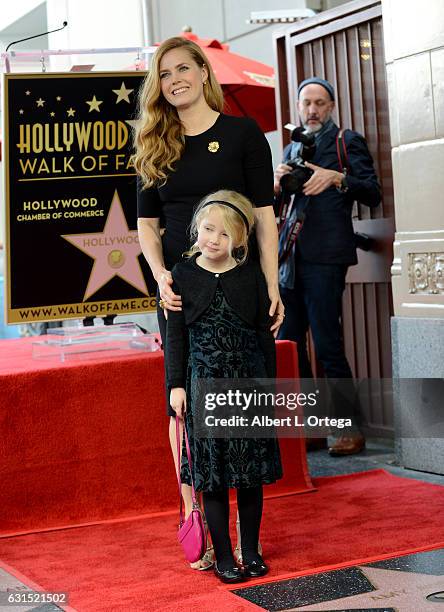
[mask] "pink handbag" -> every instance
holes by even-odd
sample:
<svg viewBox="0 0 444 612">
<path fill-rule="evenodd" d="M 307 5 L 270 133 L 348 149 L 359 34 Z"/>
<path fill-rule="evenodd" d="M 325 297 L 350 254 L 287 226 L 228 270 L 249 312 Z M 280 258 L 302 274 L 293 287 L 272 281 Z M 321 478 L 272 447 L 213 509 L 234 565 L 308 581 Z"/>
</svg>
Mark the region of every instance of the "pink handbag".
<svg viewBox="0 0 444 612">
<path fill-rule="evenodd" d="M 179 419 L 176 416 L 176 434 L 178 453 L 178 465 L 177 476 L 179 488 L 180 504 L 180 520 L 178 532 L 178 540 L 182 547 L 186 558 L 191 563 L 195 562 L 202 558 L 206 550 L 206 532 L 201 509 L 197 501 L 192 476 L 191 456 L 186 428 L 184 423 L 184 433 L 188 462 L 190 468 L 193 506 L 192 511 L 186 520 L 184 519 L 183 501 L 181 491 L 180 467 L 181 463 L 180 444 Z"/>
</svg>

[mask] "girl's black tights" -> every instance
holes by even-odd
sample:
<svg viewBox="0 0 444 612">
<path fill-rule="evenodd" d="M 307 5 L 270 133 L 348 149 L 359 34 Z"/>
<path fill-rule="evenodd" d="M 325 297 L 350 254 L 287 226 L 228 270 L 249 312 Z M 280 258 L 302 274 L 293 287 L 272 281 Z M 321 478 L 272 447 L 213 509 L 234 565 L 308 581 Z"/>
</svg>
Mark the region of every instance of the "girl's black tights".
<svg viewBox="0 0 444 612">
<path fill-rule="evenodd" d="M 215 492 L 203 492 L 203 501 L 205 514 L 214 548 L 218 569 L 223 571 L 235 565 L 229 531 L 229 502 L 228 489 Z M 259 533 L 262 515 L 263 501 L 263 490 L 261 485 L 257 487 L 237 489 L 237 499 L 240 523 L 242 554 L 244 563 L 250 563 L 258 558 L 258 549 Z"/>
</svg>

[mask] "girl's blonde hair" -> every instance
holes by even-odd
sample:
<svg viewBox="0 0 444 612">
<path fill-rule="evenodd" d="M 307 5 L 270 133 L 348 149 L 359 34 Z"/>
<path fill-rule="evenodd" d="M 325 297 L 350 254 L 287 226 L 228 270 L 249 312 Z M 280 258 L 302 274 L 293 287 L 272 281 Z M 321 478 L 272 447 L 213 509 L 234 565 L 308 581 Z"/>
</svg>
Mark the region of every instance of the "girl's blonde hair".
<svg viewBox="0 0 444 612">
<path fill-rule="evenodd" d="M 201 68 L 205 67 L 208 73 L 207 81 L 203 88 L 204 96 L 207 103 L 212 109 L 218 112 L 222 112 L 224 105 L 222 90 L 206 57 L 201 48 L 194 42 L 182 37 L 173 37 L 163 42 L 158 48 L 154 54 L 150 68 L 139 93 L 138 104 L 138 121 L 136 127 L 134 141 L 135 153 L 132 158 L 134 166 L 142 181 L 144 188 L 150 187 L 156 184 L 165 184 L 168 173 L 174 171 L 174 164 L 180 159 L 185 145 L 184 128 L 179 118 L 176 108 L 167 102 L 161 91 L 160 66 L 161 61 L 165 54 L 174 49 L 183 49 L 187 51 L 194 62 Z"/>
<path fill-rule="evenodd" d="M 185 253 L 185 257 L 190 257 L 200 251 L 197 242 L 198 230 L 202 222 L 211 211 L 216 210 L 220 211 L 224 227 L 231 241 L 231 251 L 232 255 L 239 264 L 244 263 L 248 255 L 248 238 L 255 221 L 254 212 L 254 207 L 248 198 L 237 192 L 229 190 L 219 190 L 204 197 L 199 203 L 194 213 L 190 230 L 191 240 L 194 244 L 189 251 Z M 222 202 L 227 202 L 231 204 L 243 214 L 248 223 L 248 228 L 244 219 L 240 213 Z"/>
</svg>

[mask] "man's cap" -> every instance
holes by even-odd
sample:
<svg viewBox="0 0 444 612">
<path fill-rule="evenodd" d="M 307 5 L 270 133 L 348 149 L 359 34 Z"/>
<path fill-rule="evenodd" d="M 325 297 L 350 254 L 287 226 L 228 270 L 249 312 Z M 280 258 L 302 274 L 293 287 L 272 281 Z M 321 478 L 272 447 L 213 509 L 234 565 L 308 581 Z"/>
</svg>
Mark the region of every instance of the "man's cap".
<svg viewBox="0 0 444 612">
<path fill-rule="evenodd" d="M 319 77 L 311 77 L 304 80 L 299 84 L 298 89 L 298 99 L 300 96 L 301 90 L 307 85 L 312 84 L 316 84 L 320 85 L 326 89 L 329 94 L 332 101 L 335 99 L 334 90 L 333 86 L 326 80 Z"/>
</svg>

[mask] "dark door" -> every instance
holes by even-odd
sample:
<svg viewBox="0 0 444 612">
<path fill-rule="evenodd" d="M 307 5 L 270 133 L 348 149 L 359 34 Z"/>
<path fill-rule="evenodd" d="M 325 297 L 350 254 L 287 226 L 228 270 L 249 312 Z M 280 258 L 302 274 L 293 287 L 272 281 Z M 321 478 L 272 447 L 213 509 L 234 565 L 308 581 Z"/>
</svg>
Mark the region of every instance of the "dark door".
<svg viewBox="0 0 444 612">
<path fill-rule="evenodd" d="M 390 137 L 381 9 L 380 2 L 362 0 L 346 4 L 302 21 L 275 35 L 276 62 L 277 66 L 278 126 L 288 122 L 299 124 L 296 106 L 298 82 L 313 75 L 325 78 L 335 86 L 336 96 L 335 122 L 343 128 L 351 128 L 363 134 L 367 140 L 383 190 L 383 199 L 379 208 L 373 209 L 355 203 L 353 210 L 354 229 L 372 237 L 374 246 L 369 253 L 358 249 L 359 264 L 349 269 L 343 303 L 343 324 L 346 353 L 355 376 L 377 380 L 391 377 L 391 365 L 390 318 L 393 313 L 390 270 L 393 258 L 394 216 Z M 393 432 L 393 418 L 390 399 L 386 395 L 382 383 L 379 391 L 375 390 L 363 407 L 364 419 L 375 435 Z M 283 145 L 288 142 L 288 130 L 283 130 Z M 312 349 L 314 370 L 316 366 Z"/>
</svg>

